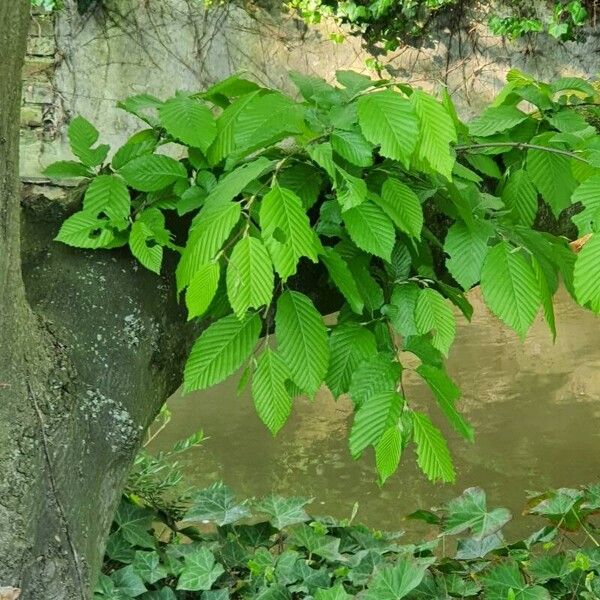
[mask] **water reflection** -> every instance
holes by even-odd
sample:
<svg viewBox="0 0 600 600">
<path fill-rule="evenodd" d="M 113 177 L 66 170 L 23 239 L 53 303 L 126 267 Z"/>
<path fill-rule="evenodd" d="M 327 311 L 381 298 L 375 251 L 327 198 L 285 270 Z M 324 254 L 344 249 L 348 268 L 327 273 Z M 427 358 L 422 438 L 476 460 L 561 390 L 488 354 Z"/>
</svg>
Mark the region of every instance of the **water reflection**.
<svg viewBox="0 0 600 600">
<path fill-rule="evenodd" d="M 462 409 L 476 428 L 476 444 L 468 445 L 448 430 L 424 387 L 415 381 L 408 384 L 407 393 L 414 403 L 429 407 L 432 416 L 448 435 L 459 478 L 454 486 L 432 485 L 419 473 L 411 451 L 403 459 L 401 470 L 381 490 L 376 484 L 371 455 L 355 463 L 350 457 L 346 444 L 350 412 L 348 401 L 335 402 L 327 392 L 321 392 L 315 401 L 299 400 L 289 422 L 275 440 L 258 420 L 248 393 L 236 396 L 236 381 L 227 382 L 209 391 L 170 399 L 174 419 L 154 445 L 161 449 L 200 428 L 211 438 L 184 458 L 186 473 L 194 484 L 205 485 L 221 477 L 241 496 L 259 496 L 270 492 L 315 497 L 314 512 L 348 517 L 356 500 L 360 503 L 359 519 L 372 526 L 388 529 L 403 528 L 401 517 L 416 508 L 437 505 L 473 484 L 486 488 L 491 503 L 502 504 L 519 513 L 523 505 L 525 491 L 555 486 L 571 486 L 600 479 L 600 319 L 574 305 L 565 293 L 560 292 L 556 305 L 558 334 L 555 345 L 544 323 L 537 321 L 524 344 L 485 310 L 477 293 L 471 297 L 476 310 L 472 324 L 460 324 L 454 349 L 449 360 L 449 370 L 463 391 Z"/>
</svg>

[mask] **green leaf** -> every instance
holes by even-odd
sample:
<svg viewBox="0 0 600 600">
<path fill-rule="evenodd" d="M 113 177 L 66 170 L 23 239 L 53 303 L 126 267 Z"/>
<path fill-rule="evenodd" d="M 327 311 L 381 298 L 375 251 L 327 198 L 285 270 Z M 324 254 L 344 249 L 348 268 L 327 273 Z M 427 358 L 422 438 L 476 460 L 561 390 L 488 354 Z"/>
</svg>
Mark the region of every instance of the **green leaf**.
<svg viewBox="0 0 600 600">
<path fill-rule="evenodd" d="M 290 167 L 284 169 L 277 174 L 277 184 L 282 188 L 292 191 L 301 199 L 304 209 L 307 210 L 314 205 L 318 198 L 320 193 L 322 183 L 321 174 L 319 170 L 311 165 L 303 163 L 297 163 Z"/>
<path fill-rule="evenodd" d="M 105 219 L 100 219 L 96 215 L 88 213 L 83 210 L 74 214 L 65 221 L 63 223 L 55 240 L 74 247 L 94 249 L 111 246 L 115 238 L 114 233 L 108 228 L 109 222 Z"/>
<path fill-rule="evenodd" d="M 311 519 L 304 509 L 311 501 L 303 498 L 291 497 L 285 497 L 271 495 L 256 504 L 254 507 L 257 512 L 268 516 L 270 524 L 279 530 L 290 526 L 305 522 Z"/>
<path fill-rule="evenodd" d="M 506 207 L 510 209 L 516 221 L 530 228 L 533 224 L 538 210 L 537 192 L 532 182 L 527 171 L 520 169 L 510 174 L 502 191 L 502 199 Z"/>
<path fill-rule="evenodd" d="M 377 574 L 369 585 L 368 590 L 364 596 L 364 600 L 399 600 L 405 597 L 420 584 L 427 570 L 429 561 L 418 561 L 411 557 L 407 556 L 399 556 L 393 567 L 389 567 L 382 570 Z"/>
<path fill-rule="evenodd" d="M 245 502 L 238 503 L 234 495 L 230 489 L 221 482 L 217 482 L 209 487 L 193 495 L 191 501 L 191 505 L 184 518 L 187 521 L 209 521 L 214 523 L 220 527 L 237 522 L 250 516 L 250 511 Z"/>
<path fill-rule="evenodd" d="M 218 263 L 209 263 L 199 267 L 196 271 L 190 282 L 186 292 L 186 304 L 188 311 L 188 321 L 193 318 L 202 316 L 208 309 L 217 291 L 220 275 L 220 269 Z"/>
<path fill-rule="evenodd" d="M 384 183 L 382 189 L 381 197 L 374 196 L 374 200 L 392 220 L 398 229 L 415 238 L 420 238 L 421 232 L 423 225 L 423 213 L 418 196 L 407 186 L 396 179 L 388 178 Z"/>
<path fill-rule="evenodd" d="M 420 468 L 432 482 L 440 481 L 450 483 L 455 482 L 455 473 L 451 458 L 444 438 L 442 434 L 431 422 L 427 415 L 417 412 L 412 412 L 413 436 L 417 446 L 417 462 Z"/>
<path fill-rule="evenodd" d="M 547 590 L 540 586 L 528 586 L 525 581 L 516 562 L 512 561 L 494 566 L 484 575 L 483 579 L 486 600 L 507 600 L 512 589 L 514 600 L 550 600 L 551 596 Z"/>
<path fill-rule="evenodd" d="M 329 340 L 329 349 L 330 353 L 329 370 L 325 381 L 335 398 L 348 391 L 352 375 L 359 364 L 364 360 L 376 355 L 377 351 L 375 336 L 363 326 L 351 323 L 344 323 L 334 328 Z"/>
<path fill-rule="evenodd" d="M 162 579 L 166 578 L 168 574 L 164 567 L 160 563 L 160 558 L 157 552 L 136 551 L 133 563 L 133 569 L 137 575 L 141 577 L 146 583 L 153 584 Z"/>
<path fill-rule="evenodd" d="M 358 314 L 362 314 L 364 307 L 364 303 L 353 275 L 347 264 L 338 252 L 333 248 L 329 247 L 325 247 L 320 255 L 322 263 L 324 264 L 333 282 L 344 297 L 354 312 Z"/>
<path fill-rule="evenodd" d="M 598 230 L 600 223 L 600 175 L 594 175 L 583 182 L 575 191 L 572 197 L 572 203 L 580 203 L 584 206 L 582 211 L 572 216 L 571 219 L 577 227 L 580 236 Z"/>
<path fill-rule="evenodd" d="M 350 452 L 355 459 L 359 457 L 367 446 L 378 444 L 386 430 L 397 425 L 404 400 L 396 391 L 390 392 L 379 392 L 371 396 L 361 404 L 355 415 L 349 439 Z"/>
<path fill-rule="evenodd" d="M 324 589 L 320 588 L 316 590 L 314 597 L 315 600 L 348 600 L 353 597 L 346 592 L 342 583 L 338 583 L 337 585 L 333 587 L 328 589 Z"/>
<path fill-rule="evenodd" d="M 184 390 L 187 392 L 195 390 L 205 389 L 223 380 L 236 371 L 249 356 L 257 343 L 261 330 L 261 320 L 257 313 L 239 319 L 233 314 L 220 319 L 208 327 L 195 342 L 186 363 L 184 371 Z"/>
<path fill-rule="evenodd" d="M 470 228 L 458 220 L 449 229 L 444 245 L 444 250 L 449 257 L 446 261 L 446 266 L 454 279 L 465 291 L 480 281 L 482 267 L 488 251 L 489 230 L 483 227 L 476 227 Z"/>
<path fill-rule="evenodd" d="M 111 574 L 111 578 L 119 592 L 126 595 L 126 597 L 134 598 L 146 592 L 146 588 L 140 576 L 135 571 L 133 565 L 128 566 L 115 571 Z"/>
<path fill-rule="evenodd" d="M 359 124 L 366 139 L 374 144 L 380 146 L 379 153 L 385 157 L 400 161 L 407 168 L 415 147 L 418 134 L 418 121 L 410 102 L 398 93 L 387 90 L 382 92 L 366 94 L 360 97 L 358 103 Z"/>
<path fill-rule="evenodd" d="M 293 291 L 285 291 L 278 300 L 275 320 L 276 326 L 276 334 L 280 355 L 288 366 L 292 379 L 299 387 L 310 395 L 315 393 L 323 381 L 328 369 L 329 361 L 329 351 L 327 333 L 320 314 L 315 308 L 310 299 L 301 293 Z"/>
<path fill-rule="evenodd" d="M 468 162 L 478 171 L 489 177 L 496 179 L 501 179 L 502 173 L 496 161 L 491 157 L 483 154 L 469 153 L 465 157 Z"/>
<path fill-rule="evenodd" d="M 415 284 L 411 282 L 394 286 L 390 302 L 390 310 L 387 315 L 395 330 L 405 338 L 418 334 L 415 318 L 415 311 L 417 300 L 420 294 L 420 288 Z"/>
<path fill-rule="evenodd" d="M 115 153 L 111 161 L 112 170 L 118 171 L 124 165 L 132 160 L 141 156 L 153 153 L 157 146 L 157 135 L 154 129 L 146 129 L 135 134 L 122 146 Z"/>
<path fill-rule="evenodd" d="M 456 328 L 454 314 L 451 308 L 442 295 L 430 288 L 426 288 L 421 290 L 417 299 L 415 310 L 415 324 L 419 333 L 424 334 L 433 331 L 432 345 L 445 355 L 447 356 L 450 348 L 454 339 Z"/>
<path fill-rule="evenodd" d="M 334 151 L 350 163 L 360 167 L 367 167 L 373 165 L 373 147 L 363 136 L 358 130 L 345 130 L 339 129 L 332 132 L 331 137 L 331 144 Z"/>
<path fill-rule="evenodd" d="M 457 411 L 455 405 L 460 397 L 460 390 L 443 370 L 427 364 L 421 364 L 416 370 L 419 375 L 425 380 L 435 397 L 441 409 L 456 431 L 469 441 L 474 441 L 474 432 L 472 426 L 466 422 L 462 416 Z"/>
<path fill-rule="evenodd" d="M 544 312 L 544 316 L 554 340 L 556 339 L 556 329 L 554 309 L 552 299 L 552 293 L 545 273 L 539 261 L 534 257 L 532 257 L 532 266 L 538 282 L 542 307 Z"/>
<path fill-rule="evenodd" d="M 79 158 L 82 163 L 88 167 L 94 167 L 100 165 L 105 159 L 108 153 L 109 145 L 101 145 L 93 149 L 92 147 L 97 141 L 99 137 L 99 133 L 94 126 L 81 116 L 76 116 L 70 123 L 67 131 L 72 153 Z"/>
<path fill-rule="evenodd" d="M 389 262 L 395 241 L 395 233 L 393 223 L 380 208 L 371 202 L 366 202 L 348 210 L 344 214 L 344 222 L 347 230 L 352 240 L 359 248 L 369 253 L 380 257 Z"/>
<path fill-rule="evenodd" d="M 203 152 L 207 151 L 215 138 L 217 133 L 216 123 L 211 112 L 207 106 L 192 98 L 183 96 L 177 96 L 168 100 L 159 107 L 160 120 L 162 125 L 170 135 L 189 146 L 200 148 Z"/>
<path fill-rule="evenodd" d="M 148 219 L 138 218 L 132 225 L 129 240 L 129 245 L 132 253 L 139 261 L 144 266 L 151 271 L 159 274 L 161 268 L 163 256 L 163 247 L 157 242 L 154 230 L 148 222 Z M 157 220 L 162 220 L 162 227 L 164 232 L 164 216 L 158 209 L 148 209 L 155 212 Z"/>
<path fill-rule="evenodd" d="M 122 101 L 117 102 L 117 107 L 118 107 L 132 114 L 133 114 L 153 127 L 158 126 L 158 120 L 155 115 L 158 108 L 162 105 L 162 101 L 155 97 L 149 94 L 140 94 L 138 95 L 131 96 Z"/>
<path fill-rule="evenodd" d="M 296 273 L 299 260 L 303 257 L 307 257 L 313 262 L 318 262 L 317 247 L 314 233 L 299 197 L 291 191 L 275 185 L 263 198 L 260 210 L 260 221 L 264 242 L 272 258 L 276 270 L 284 282 Z"/>
<path fill-rule="evenodd" d="M 156 544 L 154 538 L 149 532 L 152 527 L 153 514 L 150 510 L 136 506 L 127 501 L 123 500 L 120 504 L 114 519 L 118 526 L 118 530 L 130 545 L 145 548 L 154 549 Z"/>
<path fill-rule="evenodd" d="M 99 175 L 92 180 L 84 195 L 83 204 L 83 210 L 88 213 L 96 215 L 103 213 L 108 217 L 111 223 L 120 228 L 125 227 L 130 214 L 131 204 L 130 196 L 127 187 L 121 178 L 115 175 Z"/>
<path fill-rule="evenodd" d="M 203 208 L 193 222 L 187 243 L 177 267 L 176 272 L 177 289 L 180 293 L 190 282 L 201 267 L 213 260 L 229 236 L 239 220 L 241 212 L 241 207 L 239 203 L 230 202 L 210 209 Z"/>
<path fill-rule="evenodd" d="M 484 112 L 469 123 L 469 132 L 472 136 L 479 137 L 487 137 L 510 129 L 527 119 L 528 115 L 520 110 L 514 105 L 489 106 Z"/>
<path fill-rule="evenodd" d="M 447 535 L 455 535 L 470 530 L 475 539 L 479 541 L 499 531 L 512 517 L 511 512 L 504 508 L 498 508 L 491 511 L 487 509 L 485 492 L 475 486 L 464 491 L 462 495 L 448 502 L 445 508 L 447 513 L 443 523 L 442 532 Z"/>
<path fill-rule="evenodd" d="M 346 211 L 354 207 L 362 204 L 367 199 L 368 189 L 365 180 L 351 175 L 340 167 L 337 167 L 337 172 L 341 178 L 341 183 L 338 177 L 338 183 L 336 187 L 337 197 L 338 202 L 342 211 Z"/>
<path fill-rule="evenodd" d="M 548 204 L 556 218 L 570 204 L 572 195 L 577 185 L 571 171 L 571 159 L 567 157 L 543 150 L 530 149 L 527 153 L 527 171 L 532 181 L 541 195 L 543 200 Z M 532 142 L 542 145 L 547 145 L 549 141 L 548 134 L 544 134 L 541 139 L 533 138 Z"/>
<path fill-rule="evenodd" d="M 234 247 L 228 263 L 226 276 L 227 292 L 230 303 L 237 317 L 241 319 L 249 308 L 257 308 L 270 303 L 273 296 L 274 282 L 274 275 L 271 260 L 266 249 L 260 240 L 246 235 Z"/>
<path fill-rule="evenodd" d="M 418 163 L 427 165 L 435 172 L 439 173 L 450 180 L 452 176 L 452 170 L 456 160 L 450 144 L 457 141 L 457 136 L 453 120 L 443 105 L 427 93 L 418 90 L 413 92 L 410 99 L 414 110 L 419 120 L 419 134 L 414 156 Z"/>
<path fill-rule="evenodd" d="M 196 591 L 201 590 L 209 590 L 217 579 L 224 573 L 224 569 L 222 565 L 216 562 L 213 554 L 208 548 L 202 547 L 196 553 L 185 555 L 185 566 L 179 577 L 177 589 L 182 590 Z"/>
<path fill-rule="evenodd" d="M 402 438 L 399 426 L 396 424 L 385 431 L 375 447 L 376 468 L 380 479 L 380 483 L 384 484 L 389 477 L 396 472 L 400 462 L 402 449 Z"/>
<path fill-rule="evenodd" d="M 52 163 L 44 169 L 43 173 L 46 177 L 59 179 L 62 178 L 87 177 L 91 177 L 93 174 L 87 166 L 75 161 L 59 161 Z"/>
<path fill-rule="evenodd" d="M 513 329 L 523 339 L 536 316 L 540 305 L 540 292 L 537 279 L 532 267 L 520 250 L 514 250 L 507 242 L 500 242 L 489 251 L 483 266 L 481 277 L 481 287 L 485 301 L 492 312 Z"/>
<path fill-rule="evenodd" d="M 259 357 L 252 379 L 252 395 L 257 413 L 262 421 L 269 429 L 274 436 L 286 422 L 291 412 L 292 406 L 292 400 L 285 384 L 290 375 L 288 368 L 278 353 L 267 347 Z"/>
<path fill-rule="evenodd" d="M 583 247 L 576 259 L 574 273 L 574 287 L 577 300 L 582 306 L 587 306 L 596 313 L 600 313 L 600 234 L 594 234 Z"/>
<path fill-rule="evenodd" d="M 370 398 L 381 393 L 391 393 L 396 391 L 398 380 L 400 376 L 401 368 L 399 364 L 390 360 L 389 356 L 383 354 L 379 354 L 363 362 L 357 367 L 352 375 L 349 391 L 350 396 L 356 407 L 358 407 L 370 400 Z"/>
<path fill-rule="evenodd" d="M 178 180 L 187 178 L 187 173 L 183 164 L 168 156 L 155 154 L 147 154 L 131 160 L 121 167 L 119 174 L 124 178 L 128 185 L 139 191 L 147 192 L 158 191 L 164 188 Z"/>
</svg>

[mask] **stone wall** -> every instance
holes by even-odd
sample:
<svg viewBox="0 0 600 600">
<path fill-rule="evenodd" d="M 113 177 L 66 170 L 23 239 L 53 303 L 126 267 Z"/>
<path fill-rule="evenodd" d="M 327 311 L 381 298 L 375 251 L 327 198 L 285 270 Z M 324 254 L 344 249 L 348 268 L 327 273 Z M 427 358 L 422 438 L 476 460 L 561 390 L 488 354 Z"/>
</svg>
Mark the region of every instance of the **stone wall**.
<svg viewBox="0 0 600 600">
<path fill-rule="evenodd" d="M 34 16 L 25 71 L 21 171 L 26 181 L 39 181 L 44 166 L 56 159 L 70 157 L 64 127 L 73 114 L 81 114 L 97 125 L 105 142 L 118 144 L 140 124 L 115 106 L 118 99 L 144 91 L 165 98 L 178 89 L 199 90 L 234 72 L 244 71 L 260 82 L 290 90 L 286 72 L 291 69 L 332 79 L 337 69 L 353 69 L 368 73 L 365 63 L 370 54 L 351 36 L 341 45 L 330 41 L 332 26 L 309 27 L 277 9 L 267 10 L 226 1 L 206 10 L 202 0 L 110 0 L 85 15 L 78 15 L 73 0 L 65 0 L 66 7 L 56 17 L 40 14 Z M 510 43 L 490 34 L 485 24 L 491 3 L 484 3 L 472 13 L 469 26 L 449 22 L 439 30 L 436 43 L 430 48 L 405 48 L 380 58 L 385 73 L 431 90 L 447 84 L 464 116 L 472 115 L 502 87 L 507 71 L 515 66 L 547 80 L 564 74 L 593 77 L 600 71 L 600 40 L 596 31 L 590 31 L 585 43 L 561 43 L 542 37 Z"/>
</svg>

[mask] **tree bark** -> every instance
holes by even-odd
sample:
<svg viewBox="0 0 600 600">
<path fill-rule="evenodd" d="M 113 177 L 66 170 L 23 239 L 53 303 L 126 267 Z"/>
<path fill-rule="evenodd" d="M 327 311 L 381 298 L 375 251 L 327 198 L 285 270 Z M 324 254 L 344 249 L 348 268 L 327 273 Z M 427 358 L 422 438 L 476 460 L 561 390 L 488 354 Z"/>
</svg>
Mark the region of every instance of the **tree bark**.
<svg viewBox="0 0 600 600">
<path fill-rule="evenodd" d="M 141 443 L 143 434 L 167 397 L 177 388 L 190 334 L 171 285 L 172 272 L 161 278 L 139 268 L 126 251 L 82 252 L 52 242 L 61 221 L 78 204 L 49 202 L 32 188 L 25 195 L 22 220 L 19 205 L 18 152 L 21 67 L 24 55 L 29 11 L 29 0 L 0 0 L 0 315 L 0 598 L 3 586 L 21 589 L 21 600 L 80 600 L 89 598 L 102 561 L 105 540 L 130 464 Z"/>
</svg>

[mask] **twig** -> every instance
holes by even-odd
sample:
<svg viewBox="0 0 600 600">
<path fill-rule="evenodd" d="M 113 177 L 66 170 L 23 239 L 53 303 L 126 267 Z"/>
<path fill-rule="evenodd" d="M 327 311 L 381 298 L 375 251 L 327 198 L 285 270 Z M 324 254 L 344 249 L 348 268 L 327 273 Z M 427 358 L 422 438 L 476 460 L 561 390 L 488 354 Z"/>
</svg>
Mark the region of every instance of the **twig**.
<svg viewBox="0 0 600 600">
<path fill-rule="evenodd" d="M 468 152 L 472 150 L 491 148 L 497 148 L 506 147 L 520 149 L 520 150 L 529 149 L 543 151 L 568 157 L 589 164 L 588 160 L 572 152 L 555 148 L 535 144 L 531 144 L 519 142 L 497 142 L 493 143 L 472 144 L 460 145 L 454 147 L 459 152 Z"/>
<path fill-rule="evenodd" d="M 82 600 L 86 600 L 85 587 L 81 570 L 80 564 L 75 546 L 70 533 L 69 525 L 66 514 L 59 497 L 58 490 L 54 475 L 54 469 L 50 454 L 49 445 L 46 435 L 44 418 L 37 402 L 36 397 L 29 381 L 27 381 L 27 388 L 33 404 L 38 420 L 40 429 L 43 449 L 45 459 L 48 469 L 48 476 L 52 494 L 54 498 L 60 518 L 63 523 L 65 536 L 76 572 Z"/>
</svg>

